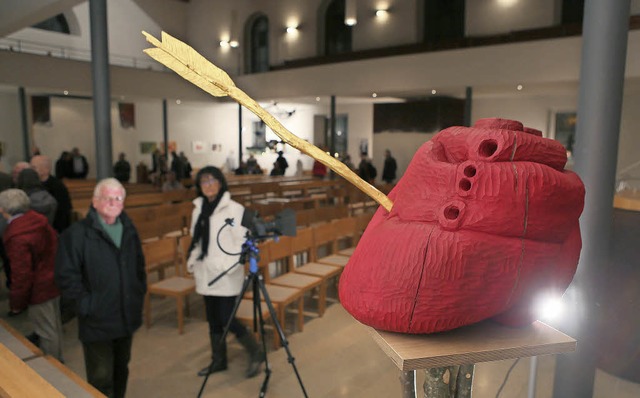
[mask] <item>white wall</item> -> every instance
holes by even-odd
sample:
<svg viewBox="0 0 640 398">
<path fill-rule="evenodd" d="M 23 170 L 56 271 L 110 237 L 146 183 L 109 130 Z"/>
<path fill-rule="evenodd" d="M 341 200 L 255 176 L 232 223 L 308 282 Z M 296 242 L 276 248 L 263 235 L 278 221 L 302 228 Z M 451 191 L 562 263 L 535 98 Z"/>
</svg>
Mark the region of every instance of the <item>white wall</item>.
<svg viewBox="0 0 640 398">
<path fill-rule="evenodd" d="M 159 69 L 158 65 L 143 54 L 142 50 L 149 47 L 141 33 L 144 30 L 158 37 L 162 28 L 152 19 L 135 3 L 131 0 L 108 0 L 107 5 L 107 10 L 109 54 L 111 64 L 133 66 L 134 62 L 139 65 L 150 66 Z M 10 39 L 24 41 L 24 48 L 45 48 L 29 43 L 37 43 L 48 46 L 53 54 L 58 56 L 61 52 L 74 59 L 90 60 L 91 45 L 90 40 L 89 3 L 84 2 L 69 10 L 77 19 L 79 30 L 78 34 L 69 35 L 31 28 L 25 28 L 6 37 Z M 167 11 L 177 12 L 175 8 L 168 8 Z M 173 20 L 180 20 L 180 16 L 176 15 Z"/>
<path fill-rule="evenodd" d="M 516 30 L 539 28 L 551 26 L 554 22 L 555 8 L 555 4 L 556 0 L 537 0 L 533 1 L 511 0 L 475 0 L 466 2 L 465 17 L 466 29 L 465 33 L 469 36 L 478 36 L 498 34 Z"/>
</svg>

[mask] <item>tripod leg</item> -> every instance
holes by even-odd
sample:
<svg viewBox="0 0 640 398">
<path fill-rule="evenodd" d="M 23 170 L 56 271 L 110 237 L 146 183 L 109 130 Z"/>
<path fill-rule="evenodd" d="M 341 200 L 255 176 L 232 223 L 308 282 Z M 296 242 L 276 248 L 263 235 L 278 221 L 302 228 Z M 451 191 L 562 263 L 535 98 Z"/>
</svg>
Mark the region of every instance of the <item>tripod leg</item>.
<svg viewBox="0 0 640 398">
<path fill-rule="evenodd" d="M 253 277 L 251 273 L 245 277 L 245 279 L 241 291 L 237 298 L 231 315 L 219 340 L 222 344 L 226 342 L 226 337 L 229 331 L 230 326 L 232 321 L 235 317 L 241 301 Z M 206 375 L 204 379 L 198 394 L 198 397 L 201 397 L 207 382 L 211 373 L 212 368 L 214 368 L 214 361 L 212 361 L 209 366 L 209 371 Z"/>
<path fill-rule="evenodd" d="M 280 323 L 263 281 L 262 276 L 257 275 L 257 280 L 256 282 L 259 288 L 262 293 L 269 310 L 270 316 L 275 327 L 276 331 L 279 335 L 283 346 L 287 354 L 288 361 L 291 365 L 297 378 L 302 391 L 305 397 L 309 397 L 308 396 L 295 363 L 295 358 L 293 357 L 289 348 L 289 344 Z M 265 394 L 268 380 L 268 375 L 263 384 L 260 395 L 262 398 Z M 253 291 L 258 291 L 255 287 Z"/>
</svg>

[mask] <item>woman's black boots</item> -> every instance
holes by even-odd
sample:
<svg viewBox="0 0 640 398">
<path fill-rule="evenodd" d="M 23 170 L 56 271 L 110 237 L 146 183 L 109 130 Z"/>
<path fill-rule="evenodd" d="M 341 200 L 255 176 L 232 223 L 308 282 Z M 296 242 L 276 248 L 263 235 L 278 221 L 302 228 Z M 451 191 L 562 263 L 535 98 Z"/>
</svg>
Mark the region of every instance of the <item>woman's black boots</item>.
<svg viewBox="0 0 640 398">
<path fill-rule="evenodd" d="M 222 333 L 214 333 L 210 334 L 210 338 L 212 350 L 212 362 L 198 372 L 198 376 L 206 376 L 209 374 L 226 370 L 227 368 L 227 352 L 226 341 L 222 341 Z"/>
</svg>

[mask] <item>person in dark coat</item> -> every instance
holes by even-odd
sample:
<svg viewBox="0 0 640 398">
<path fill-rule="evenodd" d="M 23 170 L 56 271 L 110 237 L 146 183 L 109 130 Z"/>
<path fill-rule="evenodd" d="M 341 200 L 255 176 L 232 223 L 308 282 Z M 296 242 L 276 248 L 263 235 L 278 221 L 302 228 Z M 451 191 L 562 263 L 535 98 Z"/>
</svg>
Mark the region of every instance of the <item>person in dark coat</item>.
<svg viewBox="0 0 640 398">
<path fill-rule="evenodd" d="M 89 170 L 89 166 L 85 156 L 80 153 L 78 147 L 72 149 L 71 154 L 71 173 L 70 178 L 81 179 L 86 178 Z"/>
<path fill-rule="evenodd" d="M 31 158 L 31 165 L 36 171 L 44 188 L 57 200 L 57 208 L 53 223 L 53 228 L 61 234 L 65 229 L 69 227 L 71 220 L 72 205 L 69 193 L 63 182 L 50 174 L 52 163 L 49 157 L 42 155 L 38 155 Z"/>
<path fill-rule="evenodd" d="M 385 152 L 385 159 L 383 168 L 382 179 L 384 181 L 388 184 L 391 184 L 396 178 L 397 164 L 395 159 L 391 155 L 390 150 L 386 149 Z"/>
<path fill-rule="evenodd" d="M 57 207 L 57 202 L 53 196 L 45 190 L 36 171 L 29 168 L 21 171 L 18 177 L 16 188 L 23 190 L 28 195 L 30 202 L 30 208 L 46 217 L 50 225 L 52 225 L 55 218 Z"/>
<path fill-rule="evenodd" d="M 123 212 L 125 193 L 124 186 L 113 177 L 99 181 L 94 191 L 92 205 L 85 219 L 75 223 L 60 236 L 55 268 L 55 279 L 64 297 L 75 300 L 78 317 L 79 337 L 83 346 L 87 378 L 92 385 L 109 397 L 125 397 L 133 334 L 141 325 L 143 304 L 147 286 L 146 282 L 145 261 L 139 236 L 130 218 Z"/>
<path fill-rule="evenodd" d="M 358 175 L 364 180 L 370 183 L 370 184 L 374 184 L 375 179 L 377 175 L 377 170 L 373 165 L 370 159 L 368 158 L 366 152 L 361 155 L 361 161 L 358 167 Z"/>
<path fill-rule="evenodd" d="M 180 181 L 185 178 L 185 166 L 182 160 L 178 154 L 174 151 L 172 153 L 171 151 L 172 158 L 170 171 L 174 173 L 176 177 L 177 180 Z"/>
<path fill-rule="evenodd" d="M 285 157 L 284 158 L 283 153 L 282 151 L 278 151 L 278 156 L 276 160 L 276 162 L 279 164 L 279 168 L 281 172 L 282 173 L 277 175 L 285 175 L 286 171 L 286 170 L 289 166 L 287 161 Z"/>
<path fill-rule="evenodd" d="M 52 355 L 62 362 L 62 325 L 60 311 L 60 293 L 54 282 L 54 262 L 57 245 L 57 234 L 50 226 L 44 216 L 29 209 L 29 199 L 25 192 L 19 189 L 9 189 L 0 193 L 0 215 L 9 222 L 3 236 L 3 243 L 11 263 L 11 283 L 9 298 L 10 312 L 16 314 L 28 309 L 29 318 L 39 339 L 39 345 L 45 354 Z"/>
<path fill-rule="evenodd" d="M 114 176 L 116 179 L 123 183 L 129 182 L 131 173 L 131 168 L 130 164 L 126 159 L 124 153 L 120 153 L 119 156 L 118 161 L 115 163 L 113 168 Z"/>
<path fill-rule="evenodd" d="M 64 150 L 61 155 L 55 164 L 55 177 L 59 179 L 67 178 L 71 178 L 73 173 L 72 169 L 71 156 L 70 152 Z"/>
</svg>

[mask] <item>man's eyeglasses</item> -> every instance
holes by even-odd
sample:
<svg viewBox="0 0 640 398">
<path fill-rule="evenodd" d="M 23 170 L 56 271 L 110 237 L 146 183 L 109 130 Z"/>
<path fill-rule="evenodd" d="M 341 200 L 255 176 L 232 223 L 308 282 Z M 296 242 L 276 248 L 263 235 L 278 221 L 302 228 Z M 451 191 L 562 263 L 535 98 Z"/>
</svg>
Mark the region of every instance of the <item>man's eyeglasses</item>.
<svg viewBox="0 0 640 398">
<path fill-rule="evenodd" d="M 112 196 L 114 197 L 108 196 L 99 196 L 98 198 L 103 201 L 105 202 L 116 203 L 121 203 L 124 201 L 124 197 L 122 196 Z"/>
<path fill-rule="evenodd" d="M 206 180 L 201 180 L 200 183 L 201 186 L 210 186 L 215 184 L 218 183 L 218 180 L 214 179 L 204 179 Z"/>
</svg>

